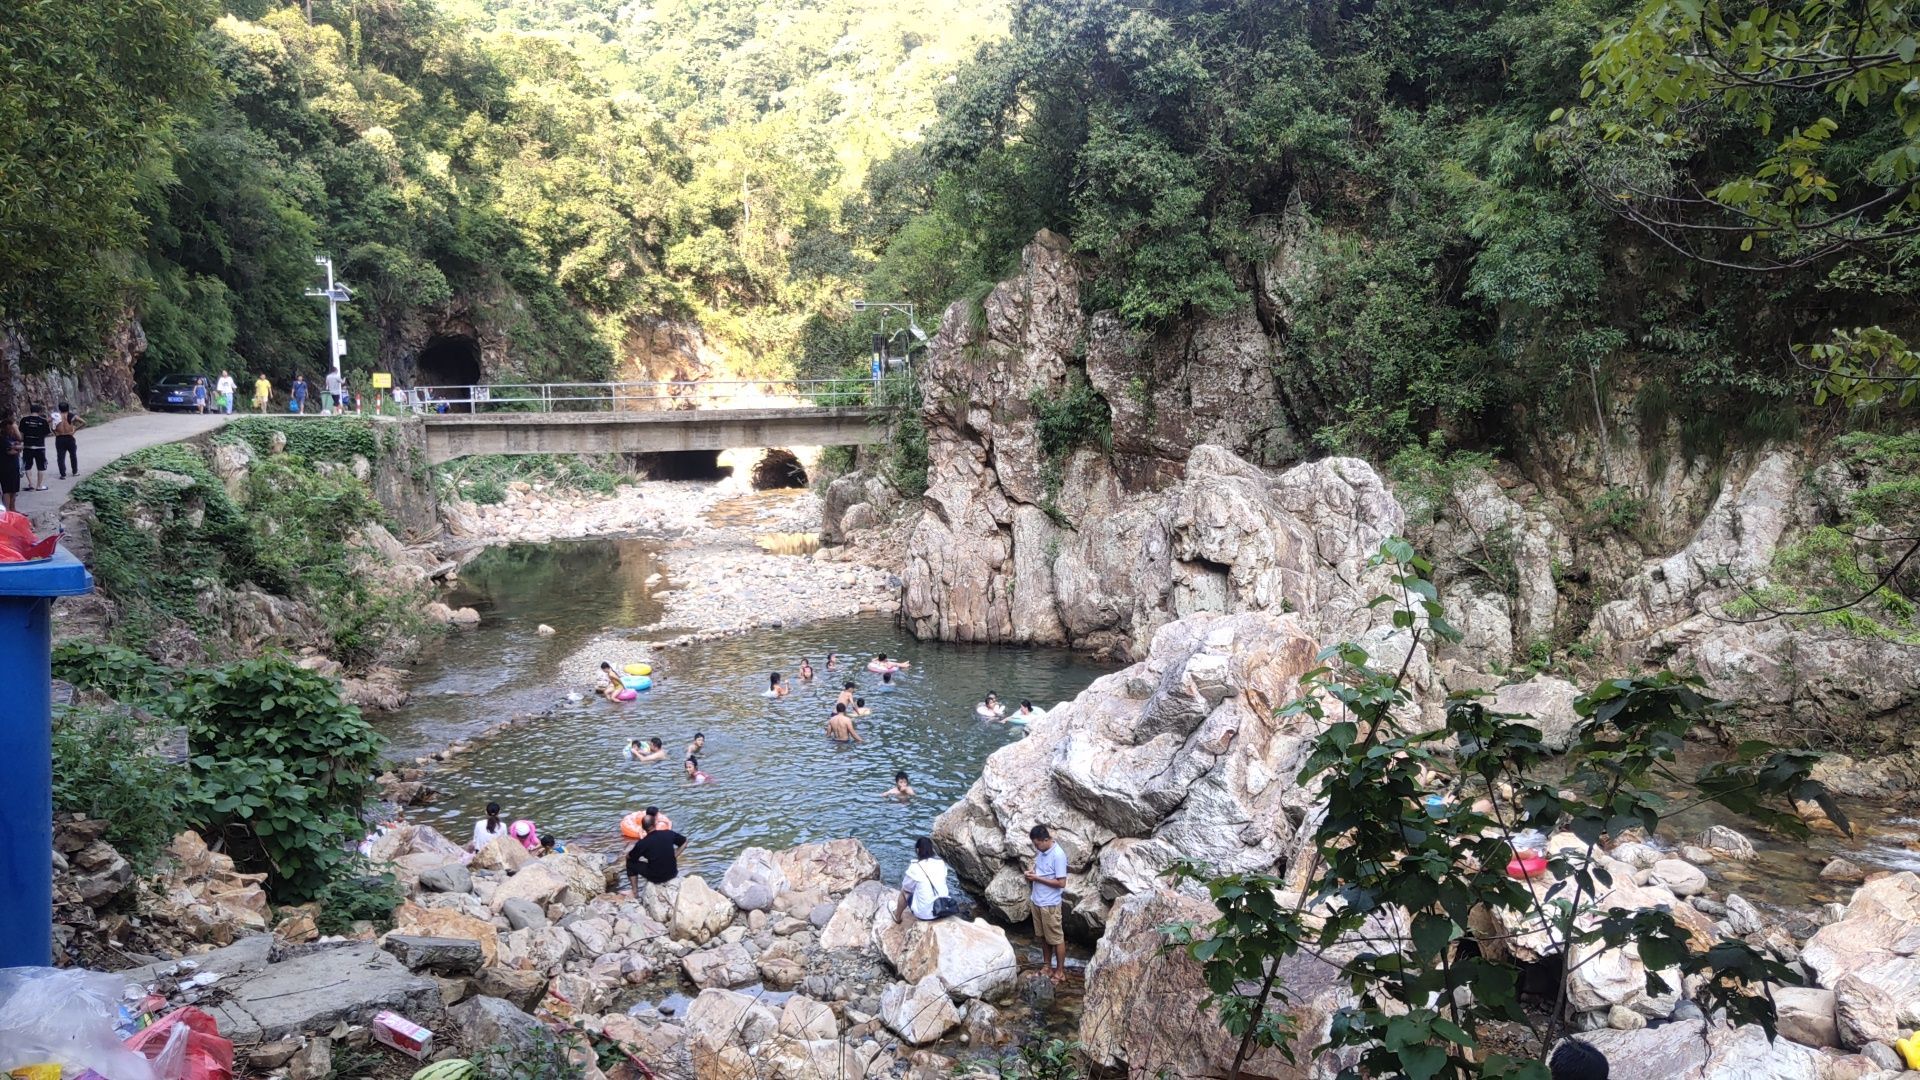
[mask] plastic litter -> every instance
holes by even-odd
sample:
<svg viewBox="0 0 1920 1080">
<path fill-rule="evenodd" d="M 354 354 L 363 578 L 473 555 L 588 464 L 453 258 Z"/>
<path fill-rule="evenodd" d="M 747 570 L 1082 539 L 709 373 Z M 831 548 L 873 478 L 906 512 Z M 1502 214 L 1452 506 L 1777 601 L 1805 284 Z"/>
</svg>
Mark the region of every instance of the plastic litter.
<svg viewBox="0 0 1920 1080">
<path fill-rule="evenodd" d="M 50 1062 L 74 1073 L 91 1069 L 104 1080 L 159 1080 L 145 1056 L 124 1046 L 116 1029 L 124 1002 L 144 994 L 144 990 L 115 975 L 76 969 L 24 967 L 0 970 L 0 1070 Z"/>
<path fill-rule="evenodd" d="M 231 1041 L 219 1035 L 216 1020 L 203 1010 L 189 1006 L 175 1010 L 150 1026 L 127 1039 L 126 1046 L 148 1057 L 152 1063 L 155 1080 L 233 1080 L 234 1047 Z"/>
</svg>

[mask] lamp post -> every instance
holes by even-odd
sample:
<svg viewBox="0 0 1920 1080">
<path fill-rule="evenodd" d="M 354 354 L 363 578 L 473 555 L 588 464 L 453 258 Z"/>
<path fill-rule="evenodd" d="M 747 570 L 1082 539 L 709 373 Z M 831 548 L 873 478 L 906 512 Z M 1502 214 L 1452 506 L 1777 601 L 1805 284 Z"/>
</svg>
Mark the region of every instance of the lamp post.
<svg viewBox="0 0 1920 1080">
<path fill-rule="evenodd" d="M 314 263 L 324 268 L 326 275 L 326 287 L 321 290 L 307 290 L 305 296 L 326 299 L 328 303 L 329 320 L 330 362 L 332 370 L 338 375 L 341 370 L 341 360 L 346 352 L 345 343 L 339 336 L 337 312 L 338 305 L 352 301 L 352 291 L 342 283 L 336 283 L 330 255 L 315 256 Z"/>
</svg>

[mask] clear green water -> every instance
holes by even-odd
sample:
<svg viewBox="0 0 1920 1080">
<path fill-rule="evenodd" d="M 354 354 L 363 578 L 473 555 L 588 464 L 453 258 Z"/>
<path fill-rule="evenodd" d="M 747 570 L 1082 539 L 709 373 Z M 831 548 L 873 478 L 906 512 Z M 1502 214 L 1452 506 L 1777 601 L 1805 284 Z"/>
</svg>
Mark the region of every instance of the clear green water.
<svg viewBox="0 0 1920 1080">
<path fill-rule="evenodd" d="M 435 749 L 519 713 L 553 710 L 552 715 L 487 739 L 434 776 L 443 800 L 408 813 L 463 841 L 488 800 L 499 800 L 509 818 L 531 817 L 545 833 L 599 850 L 618 850 L 617 822 L 626 812 L 657 804 L 690 839 L 687 863 L 704 873 L 722 869 L 741 850 L 853 835 L 867 843 L 891 876 L 905 868 L 914 837 L 925 833 L 936 815 L 964 795 L 989 753 L 1021 735 L 1018 727 L 981 722 L 972 707 L 988 689 L 1015 704 L 1022 696 L 1045 708 L 1073 696 L 1108 669 L 1066 651 L 920 643 L 895 629 L 890 618 L 869 616 L 753 633 L 654 653 L 656 687 L 626 705 L 590 697 L 569 705 L 568 690 L 589 690 L 568 660 L 608 630 L 618 634 L 660 618 L 645 580 L 659 571 L 650 541 L 605 540 L 495 549 L 466 566 L 454 602 L 481 610 L 481 627 L 454 634 L 416 669 L 410 707 L 381 721 L 398 757 Z M 858 724 L 865 744 L 840 747 L 823 730 L 841 681 L 853 678 L 874 712 Z M 621 755 L 628 738 L 662 737 L 672 757 L 664 764 L 634 764 Z M 680 754 L 696 730 L 707 736 L 701 760 L 713 783 L 692 785 L 682 777 Z M 913 661 L 887 694 L 863 664 L 878 651 Z M 829 650 L 854 657 L 853 667 L 800 683 L 795 673 L 803 655 L 821 670 Z M 898 768 L 908 772 L 919 796 L 903 806 L 880 798 Z M 770 669 L 795 680 L 792 696 L 774 701 L 762 696 Z M 640 657 L 638 649 L 603 649 L 616 666 Z M 535 635 L 540 622 L 556 629 L 552 638 Z M 644 636 L 662 641 L 675 634 L 661 630 Z"/>
</svg>

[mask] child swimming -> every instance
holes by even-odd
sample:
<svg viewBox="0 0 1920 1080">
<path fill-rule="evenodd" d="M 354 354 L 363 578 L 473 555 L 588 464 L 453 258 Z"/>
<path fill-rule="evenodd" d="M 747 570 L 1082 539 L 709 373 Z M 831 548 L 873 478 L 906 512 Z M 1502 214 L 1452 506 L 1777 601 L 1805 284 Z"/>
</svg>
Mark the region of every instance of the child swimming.
<svg viewBox="0 0 1920 1080">
<path fill-rule="evenodd" d="M 894 776 L 894 784 L 882 794 L 882 798 L 898 801 L 905 801 L 914 797 L 916 793 L 909 783 L 908 774 L 904 771 L 897 771 Z"/>
</svg>

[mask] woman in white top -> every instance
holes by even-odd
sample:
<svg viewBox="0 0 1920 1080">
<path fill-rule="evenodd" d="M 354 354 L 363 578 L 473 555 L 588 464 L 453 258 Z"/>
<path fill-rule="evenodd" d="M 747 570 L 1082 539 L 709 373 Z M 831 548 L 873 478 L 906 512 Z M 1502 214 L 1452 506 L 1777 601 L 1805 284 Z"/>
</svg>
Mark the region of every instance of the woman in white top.
<svg viewBox="0 0 1920 1080">
<path fill-rule="evenodd" d="M 478 853 L 496 838 L 507 833 L 507 824 L 501 819 L 501 806 L 496 802 L 489 802 L 486 807 L 486 817 L 475 822 L 470 849 Z"/>
<path fill-rule="evenodd" d="M 902 880 L 901 889 L 894 913 L 894 922 L 901 923 L 906 912 L 911 910 L 915 918 L 924 921 L 931 921 L 938 917 L 935 912 L 936 901 L 950 896 L 947 880 L 948 868 L 944 861 L 936 856 L 934 846 L 930 838 L 922 836 L 915 840 L 916 860 L 909 867 Z"/>
</svg>

